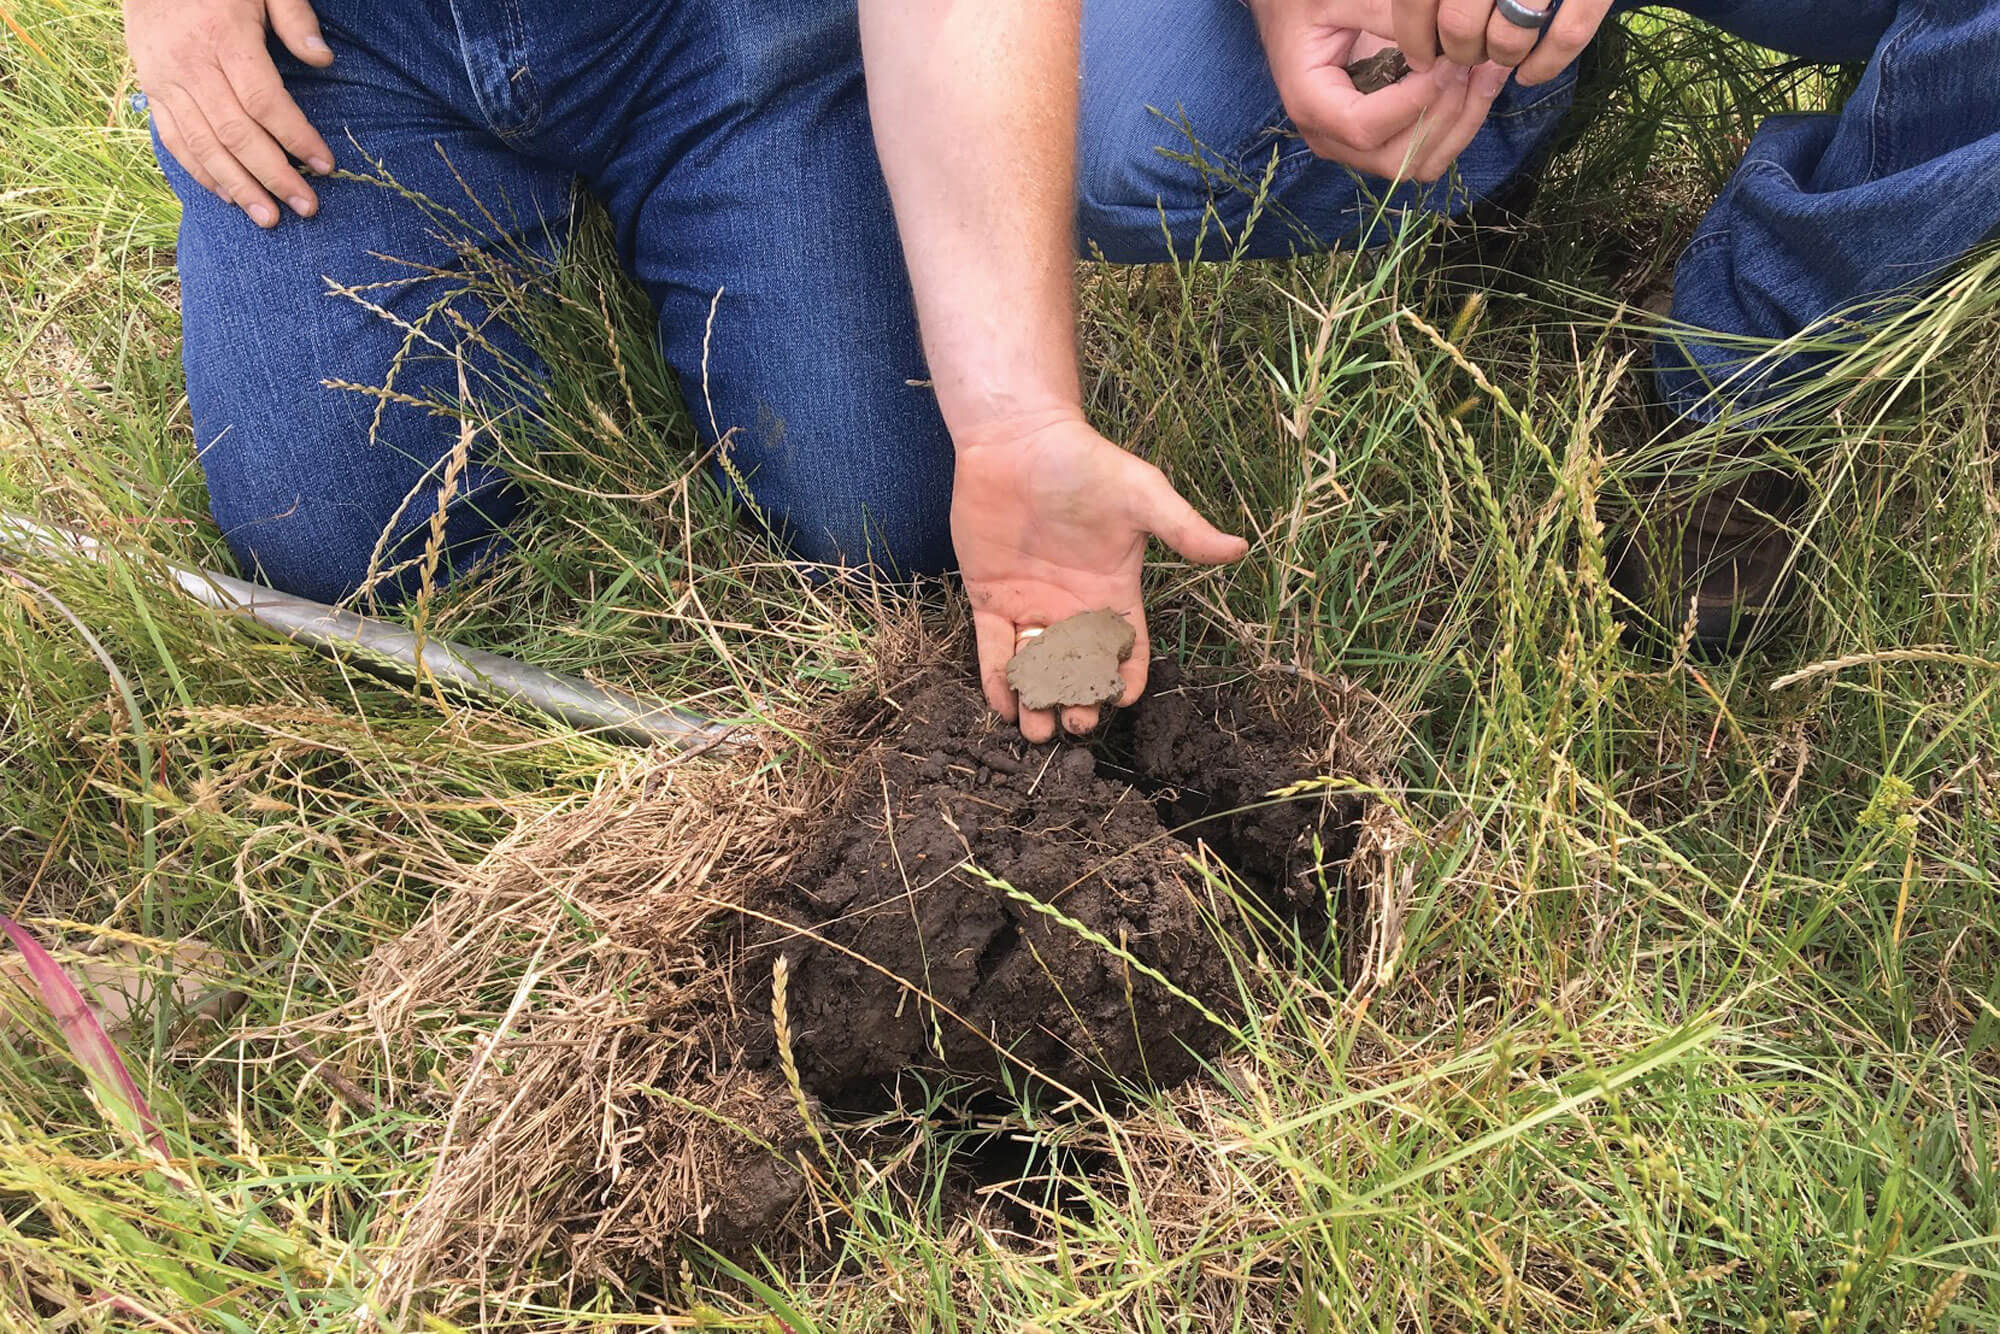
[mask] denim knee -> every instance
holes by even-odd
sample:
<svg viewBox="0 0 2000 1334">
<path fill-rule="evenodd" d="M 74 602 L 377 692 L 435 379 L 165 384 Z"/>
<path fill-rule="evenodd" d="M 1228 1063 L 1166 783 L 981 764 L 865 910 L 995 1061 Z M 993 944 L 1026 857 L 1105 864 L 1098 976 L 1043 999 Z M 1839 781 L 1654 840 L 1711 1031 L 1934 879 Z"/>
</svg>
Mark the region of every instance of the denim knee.
<svg viewBox="0 0 2000 1334">
<path fill-rule="evenodd" d="M 825 416 L 814 422 L 812 438 L 798 439 L 776 431 L 762 439 L 733 437 L 723 453 L 721 480 L 750 509 L 756 521 L 803 561 L 828 567 L 867 568 L 892 579 L 940 574 L 955 567 L 949 527 L 953 454 L 941 426 L 918 417 L 896 432 L 849 433 Z"/>
<path fill-rule="evenodd" d="M 365 593 L 367 602 L 393 608 L 415 593 L 426 579 L 439 588 L 499 550 L 522 500 L 506 477 L 487 468 L 467 479 L 471 483 L 449 504 L 435 563 L 429 558 L 436 496 L 420 496 L 401 517 L 378 506 L 332 496 L 299 494 L 283 507 L 237 488 L 215 494 L 210 509 L 245 577 L 283 591 L 332 605 Z"/>
</svg>

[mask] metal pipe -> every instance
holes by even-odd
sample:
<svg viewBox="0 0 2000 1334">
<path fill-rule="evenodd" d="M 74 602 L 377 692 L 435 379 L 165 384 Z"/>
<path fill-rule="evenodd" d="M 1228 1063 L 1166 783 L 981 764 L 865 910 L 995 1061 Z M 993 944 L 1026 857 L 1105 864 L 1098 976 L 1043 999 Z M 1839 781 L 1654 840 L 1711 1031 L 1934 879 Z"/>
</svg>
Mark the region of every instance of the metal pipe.
<svg viewBox="0 0 2000 1334">
<path fill-rule="evenodd" d="M 523 704 L 587 732 L 638 745 L 658 744 L 693 752 L 735 745 L 734 727 L 667 703 L 538 668 L 493 653 L 418 634 L 395 624 L 291 595 L 216 572 L 166 563 L 163 569 L 181 593 L 220 613 L 243 616 L 296 641 L 355 662 L 378 675 L 436 681 L 503 702 Z M 106 559 L 106 547 L 87 535 L 0 511 L 0 543 L 53 555 Z"/>
</svg>

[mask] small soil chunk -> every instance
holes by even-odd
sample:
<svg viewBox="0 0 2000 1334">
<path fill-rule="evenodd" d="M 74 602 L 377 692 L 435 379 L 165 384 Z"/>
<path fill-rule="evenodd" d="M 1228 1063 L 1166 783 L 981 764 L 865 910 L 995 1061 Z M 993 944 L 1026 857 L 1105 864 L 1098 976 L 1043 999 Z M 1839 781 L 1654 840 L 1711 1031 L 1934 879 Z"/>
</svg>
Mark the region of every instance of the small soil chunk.
<svg viewBox="0 0 2000 1334">
<path fill-rule="evenodd" d="M 795 1164 L 810 1155 L 813 1146 L 807 1124 L 791 1094 L 775 1070 L 732 1071 L 690 1098 L 711 1112 L 683 1129 L 694 1205 L 693 1231 L 709 1244 L 727 1252 L 740 1252 L 767 1239 L 793 1210 L 807 1189 L 804 1176 Z"/>
<path fill-rule="evenodd" d="M 1411 67 L 1404 53 L 1398 48 L 1392 46 L 1346 66 L 1346 72 L 1357 91 L 1364 94 L 1373 93 L 1399 82 L 1410 73 Z"/>
<path fill-rule="evenodd" d="M 1237 971 L 1250 929 L 1237 905 L 1187 863 L 1190 841 L 1203 840 L 1277 907 L 1295 916 L 1320 883 L 1311 860 L 1315 835 L 1337 851 L 1352 812 L 1321 797 L 1257 805 L 1272 788 L 1316 774 L 1310 742 L 1220 691 L 1186 689 L 1169 663 L 1153 666 L 1154 691 L 1117 716 L 1096 743 L 1032 747 L 989 716 L 962 668 L 939 669 L 896 693 L 892 727 L 858 762 L 844 799 L 787 880 L 749 898 L 735 994 L 768 998 L 775 954 L 788 957 L 788 1039 L 804 1090 L 835 1110 L 879 1108 L 910 1073 L 954 1075 L 979 1092 L 1033 1087 L 1039 1077 L 1077 1091 L 1105 1087 L 1104 1076 L 1164 1086 L 1185 1079 L 1226 1035 L 1212 1019 L 1237 1009 Z M 753 1064 L 777 1059 L 768 1012 L 742 1040 Z M 1171 827 L 1191 817 L 1199 823 L 1175 837 Z M 974 865 L 1005 883 L 1002 888 L 972 873 Z"/>
<path fill-rule="evenodd" d="M 1137 636 L 1128 619 L 1108 609 L 1080 613 L 1057 622 L 1024 644 L 1007 666 L 1008 683 L 1018 694 L 1023 708 L 1038 710 L 1057 707 L 1098 705 L 1117 699 L 1124 689 L 1118 667 L 1131 656 Z"/>
</svg>

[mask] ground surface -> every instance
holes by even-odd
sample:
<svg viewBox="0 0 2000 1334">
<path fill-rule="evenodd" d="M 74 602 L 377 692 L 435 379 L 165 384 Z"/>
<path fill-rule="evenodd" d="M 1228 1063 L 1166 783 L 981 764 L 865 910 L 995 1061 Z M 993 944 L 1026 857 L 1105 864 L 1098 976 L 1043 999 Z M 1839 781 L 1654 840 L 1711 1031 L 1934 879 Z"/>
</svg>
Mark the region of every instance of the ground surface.
<svg viewBox="0 0 2000 1334">
<path fill-rule="evenodd" d="M 1837 101 L 1844 78 L 1646 18 L 1593 128 L 1554 159 L 1524 220 L 1473 249 L 1421 233 L 1372 257 L 1085 273 L 1086 381 L 1094 420 L 1164 467 L 1203 510 L 1254 539 L 1252 558 L 1221 572 L 1158 563 L 1150 578 L 1159 652 L 1241 680 L 1313 673 L 1344 698 L 1321 768 L 1372 785 L 1344 966 L 1300 936 L 1240 969 L 1211 1073 L 1103 1116 L 994 1105 L 981 1126 L 930 1119 L 921 1099 L 880 1116 L 893 1161 L 801 1161 L 815 1203 L 812 1242 L 732 1266 L 510 1267 L 477 1292 L 432 1280 L 414 1300 L 463 1329 L 937 1330 L 2000 1329 L 2000 1247 L 2000 653 L 1998 261 L 1988 254 L 1832 369 L 1839 406 L 1747 447 L 1806 486 L 1804 608 L 1790 640 L 1734 663 L 1634 652 L 1602 574 L 1603 533 L 1675 468 L 1716 472 L 1746 441 L 1654 439 L 1630 404 L 1637 316 L 1762 115 Z M 246 1002 L 220 1025 L 145 1018 L 118 1037 L 178 1162 L 174 1185 L 104 1113 L 46 1022 L 0 1043 L 0 1324 L 64 1330 L 413 1327 L 375 1302 L 403 1217 L 467 1135 L 453 1073 L 562 1000 L 531 947 L 494 984 L 416 1017 L 402 1046 L 319 1021 L 352 996 L 366 959 L 416 924 L 516 829 L 635 776 L 626 752 L 543 723 L 392 685 L 216 623 L 157 586 L 157 557 L 219 565 L 179 386 L 173 200 L 151 166 L 108 3 L 0 1 L 0 505 L 83 525 L 128 553 L 106 569 L 7 557 L 0 583 L 0 881 L 8 910 L 63 952 L 97 946 L 167 959 L 190 936 L 211 943 Z M 726 713 L 810 714 L 867 672 L 885 605 L 864 591 L 809 583 L 735 525 L 691 459 L 692 432 L 596 223 L 535 300 L 493 272 L 552 371 L 545 437 L 506 444 L 534 507 L 516 553 L 480 583 L 427 596 L 409 614 L 427 629 Z M 992 1215 L 960 1207 L 965 1163 L 1016 1155 Z M 633 1128 L 589 1120 L 557 1130 L 617 1146 Z M 578 914 L 563 950 L 615 956 Z M 795 746 L 771 770 L 803 774 L 825 757 Z M 387 1073 L 438 1051 L 418 1085 Z"/>
</svg>

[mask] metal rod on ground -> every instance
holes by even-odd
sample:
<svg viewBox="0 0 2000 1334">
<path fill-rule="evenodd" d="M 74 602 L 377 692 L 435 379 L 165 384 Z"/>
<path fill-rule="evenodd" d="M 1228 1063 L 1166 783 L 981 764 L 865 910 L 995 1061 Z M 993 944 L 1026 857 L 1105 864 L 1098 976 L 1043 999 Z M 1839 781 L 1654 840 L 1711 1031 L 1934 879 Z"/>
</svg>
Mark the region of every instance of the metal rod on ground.
<svg viewBox="0 0 2000 1334">
<path fill-rule="evenodd" d="M 524 664 L 504 656 L 413 633 L 402 626 L 291 595 L 216 572 L 165 563 L 164 568 L 172 583 L 193 600 L 225 614 L 240 614 L 291 639 L 355 661 L 375 672 L 436 681 L 503 702 L 523 704 L 593 734 L 640 745 L 662 744 L 687 751 L 731 746 L 733 727 L 679 707 Z M 106 548 L 89 536 L 0 510 L 0 544 L 57 555 L 103 560 Z"/>
</svg>

